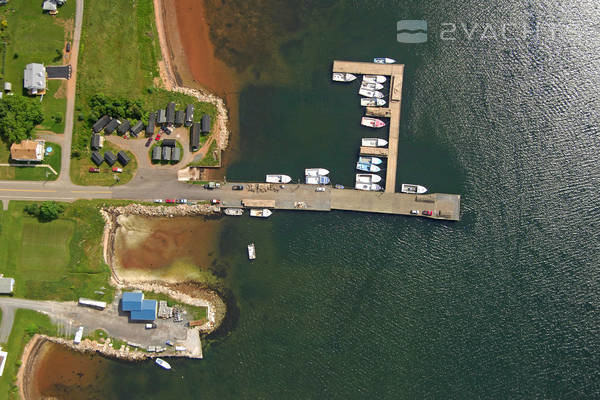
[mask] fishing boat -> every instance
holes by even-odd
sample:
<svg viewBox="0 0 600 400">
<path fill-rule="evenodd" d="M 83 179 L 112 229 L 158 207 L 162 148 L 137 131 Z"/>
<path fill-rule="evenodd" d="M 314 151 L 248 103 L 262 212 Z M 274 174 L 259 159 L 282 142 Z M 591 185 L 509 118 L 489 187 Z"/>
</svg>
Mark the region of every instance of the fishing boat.
<svg viewBox="0 0 600 400">
<path fill-rule="evenodd" d="M 369 172 L 379 172 L 381 171 L 380 167 L 377 166 L 372 164 L 366 163 L 362 163 L 358 162 L 356 166 L 356 169 L 360 171 Z"/>
<path fill-rule="evenodd" d="M 283 183 L 283 184 L 291 182 L 291 177 L 287 175 L 272 174 L 270 175 L 266 175 L 266 182 L 271 183 Z"/>
<path fill-rule="evenodd" d="M 355 185 L 355 189 L 369 191 L 380 191 L 383 189 L 380 185 L 373 183 L 356 183 Z"/>
<path fill-rule="evenodd" d="M 401 192 L 403 193 L 416 194 L 422 194 L 427 192 L 429 190 L 425 187 L 420 185 L 408 184 L 402 184 L 401 187 Z"/>
<path fill-rule="evenodd" d="M 380 158 L 374 157 L 359 157 L 358 162 L 361 163 L 366 163 L 378 165 L 382 163 L 382 161 Z"/>
<path fill-rule="evenodd" d="M 330 178 L 326 176 L 306 176 L 305 179 L 306 184 L 311 184 L 315 185 L 319 184 L 320 185 L 326 185 L 330 183 Z"/>
<path fill-rule="evenodd" d="M 372 106 L 383 106 L 387 103 L 384 99 L 380 98 L 361 98 L 360 100 L 361 106 L 365 107 Z"/>
<path fill-rule="evenodd" d="M 250 212 L 250 216 L 255 217 L 259 217 L 266 218 L 272 215 L 272 211 L 268 209 L 251 209 Z"/>
<path fill-rule="evenodd" d="M 356 174 L 356 183 L 376 183 L 380 182 L 382 178 L 378 175 L 372 174 Z"/>
<path fill-rule="evenodd" d="M 224 210 L 224 214 L 231 216 L 239 216 L 243 215 L 243 209 L 239 208 L 227 208 Z"/>
<path fill-rule="evenodd" d="M 255 244 L 254 243 L 250 243 L 247 247 L 248 253 L 248 257 L 251 261 L 252 260 L 256 259 L 255 246 Z"/>
<path fill-rule="evenodd" d="M 385 83 L 387 79 L 386 76 L 382 75 L 364 75 L 363 78 L 363 82 L 372 83 Z"/>
<path fill-rule="evenodd" d="M 361 125 L 368 127 L 375 128 L 380 128 L 385 126 L 386 124 L 385 122 L 379 119 L 368 117 L 362 117 L 361 121 Z"/>
<path fill-rule="evenodd" d="M 332 76 L 332 80 L 338 82 L 350 82 L 358 78 L 354 75 L 349 73 L 333 73 Z"/>
<path fill-rule="evenodd" d="M 386 140 L 377 138 L 362 138 L 362 146 L 369 147 L 383 147 L 387 145 L 388 143 Z"/>
<path fill-rule="evenodd" d="M 391 58 L 383 57 L 377 57 L 379 58 L 374 58 L 373 62 L 375 63 L 382 64 L 391 64 L 396 63 L 396 60 Z"/>
<path fill-rule="evenodd" d="M 164 360 L 160 358 L 156 358 L 155 363 L 161 367 L 167 370 L 171 370 L 171 367 L 169 363 Z"/>
<path fill-rule="evenodd" d="M 324 176 L 329 174 L 329 170 L 322 168 L 309 168 L 305 169 L 305 175 L 308 176 Z"/>
<path fill-rule="evenodd" d="M 361 89 L 363 88 L 359 89 L 359 95 L 366 97 L 383 98 L 384 96 L 384 94 L 378 91 L 371 90 L 367 89 Z"/>
<path fill-rule="evenodd" d="M 360 89 L 374 90 L 378 90 L 383 89 L 384 86 L 382 84 L 378 83 L 371 83 L 363 82 L 360 87 Z"/>
</svg>

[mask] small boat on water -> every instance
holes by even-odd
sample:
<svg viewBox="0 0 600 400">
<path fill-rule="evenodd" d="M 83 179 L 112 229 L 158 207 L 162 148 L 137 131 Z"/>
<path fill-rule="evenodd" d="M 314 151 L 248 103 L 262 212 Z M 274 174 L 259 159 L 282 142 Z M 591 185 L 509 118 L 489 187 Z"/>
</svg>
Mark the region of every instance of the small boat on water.
<svg viewBox="0 0 600 400">
<path fill-rule="evenodd" d="M 382 64 L 391 64 L 396 63 L 396 60 L 391 58 L 383 57 L 377 57 L 379 58 L 374 58 L 373 62 L 375 63 Z"/>
<path fill-rule="evenodd" d="M 380 158 L 374 157 L 359 157 L 358 162 L 361 163 L 366 163 L 378 165 L 382 163 L 382 161 Z"/>
<path fill-rule="evenodd" d="M 378 90 L 383 89 L 384 86 L 382 84 L 378 83 L 371 83 L 363 82 L 360 87 L 360 89 L 374 90 Z"/>
<path fill-rule="evenodd" d="M 388 143 L 386 140 L 377 138 L 362 138 L 361 145 L 367 147 L 383 147 L 387 145 Z"/>
<path fill-rule="evenodd" d="M 322 168 L 309 168 L 305 169 L 305 175 L 308 176 L 324 176 L 329 174 L 329 170 Z"/>
<path fill-rule="evenodd" d="M 401 192 L 403 193 L 416 194 L 423 194 L 427 192 L 429 190 L 425 187 L 420 185 L 408 184 L 402 184 L 401 187 Z"/>
<path fill-rule="evenodd" d="M 344 186 L 340 184 L 336 184 L 334 187 L 337 189 L 342 189 L 346 188 Z"/>
<path fill-rule="evenodd" d="M 251 261 L 252 260 L 256 259 L 255 246 L 255 244 L 254 243 L 250 243 L 247 247 L 248 253 L 248 257 Z"/>
<path fill-rule="evenodd" d="M 291 177 L 287 175 L 271 174 L 270 175 L 266 175 L 266 182 L 271 183 L 283 183 L 283 184 L 291 182 Z"/>
<path fill-rule="evenodd" d="M 380 185 L 373 183 L 356 183 L 355 185 L 355 189 L 359 190 L 372 191 L 380 191 L 383 189 Z"/>
<path fill-rule="evenodd" d="M 272 211 L 268 209 L 251 209 L 250 212 L 250 216 L 255 217 L 259 217 L 266 218 L 272 215 Z"/>
<path fill-rule="evenodd" d="M 359 95 L 366 97 L 375 98 L 383 98 L 384 96 L 384 94 L 379 91 L 372 90 L 366 89 L 361 89 L 363 88 L 359 89 Z"/>
<path fill-rule="evenodd" d="M 326 185 L 330 183 L 330 178 L 326 176 L 308 176 L 308 174 L 305 178 L 306 184 L 319 185 Z"/>
<path fill-rule="evenodd" d="M 358 78 L 354 75 L 349 73 L 333 73 L 332 76 L 332 80 L 338 82 L 350 82 Z"/>
<path fill-rule="evenodd" d="M 380 167 L 377 166 L 373 164 L 363 163 L 358 162 L 356 166 L 356 169 L 360 171 L 369 172 L 379 172 L 381 171 Z"/>
<path fill-rule="evenodd" d="M 382 178 L 378 175 L 372 174 L 356 174 L 356 183 L 376 183 L 380 182 Z"/>
<path fill-rule="evenodd" d="M 385 122 L 379 119 L 368 117 L 362 117 L 361 121 L 361 125 L 368 127 L 375 128 L 380 128 L 385 126 L 386 124 Z"/>
<path fill-rule="evenodd" d="M 378 107 L 383 106 L 387 103 L 384 99 L 378 98 L 361 98 L 360 100 L 361 106 L 365 107 L 372 106 L 376 106 Z"/>
<path fill-rule="evenodd" d="M 169 363 L 164 360 L 160 358 L 156 358 L 155 363 L 161 367 L 167 370 L 171 370 L 171 367 Z"/>
<path fill-rule="evenodd" d="M 231 216 L 239 216 L 243 215 L 243 209 L 239 208 L 227 208 L 223 211 L 224 213 L 225 214 Z"/>
<path fill-rule="evenodd" d="M 363 82 L 372 83 L 385 83 L 387 79 L 386 76 L 382 75 L 363 75 Z"/>
</svg>

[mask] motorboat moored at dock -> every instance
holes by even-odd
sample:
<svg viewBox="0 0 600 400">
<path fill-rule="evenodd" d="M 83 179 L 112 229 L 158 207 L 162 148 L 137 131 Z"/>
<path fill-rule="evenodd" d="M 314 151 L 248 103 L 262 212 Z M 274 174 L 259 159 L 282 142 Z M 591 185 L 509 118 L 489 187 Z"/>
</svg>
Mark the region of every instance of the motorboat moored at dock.
<svg viewBox="0 0 600 400">
<path fill-rule="evenodd" d="M 171 367 L 169 363 L 164 360 L 160 358 L 156 358 L 155 363 L 164 369 L 169 370 L 171 370 Z"/>
<path fill-rule="evenodd" d="M 324 168 L 309 168 L 305 169 L 305 176 L 324 176 L 329 174 L 329 170 L 328 170 Z"/>
<path fill-rule="evenodd" d="M 368 127 L 375 128 L 380 128 L 385 126 L 386 124 L 385 122 L 381 120 L 376 118 L 366 117 L 362 117 L 361 121 L 361 125 Z"/>
<path fill-rule="evenodd" d="M 383 85 L 379 83 L 375 83 L 363 82 L 360 87 L 360 89 L 374 90 L 378 90 L 383 89 L 384 86 Z"/>
<path fill-rule="evenodd" d="M 259 217 L 266 218 L 271 216 L 272 215 L 272 211 L 268 209 L 258 209 L 254 208 L 250 210 L 250 216 L 255 217 Z"/>
<path fill-rule="evenodd" d="M 356 183 L 378 183 L 380 182 L 382 178 L 378 175 L 372 174 L 356 174 Z"/>
<path fill-rule="evenodd" d="M 374 157 L 364 157 L 360 156 L 358 160 L 359 163 L 366 163 L 378 165 L 382 164 L 382 160 L 380 158 Z"/>
<path fill-rule="evenodd" d="M 247 247 L 248 255 L 249 260 L 253 260 L 256 259 L 255 245 L 254 243 L 250 243 Z"/>
<path fill-rule="evenodd" d="M 374 58 L 373 62 L 375 63 L 382 64 L 391 64 L 396 63 L 396 60 L 391 58 L 385 57 L 376 57 L 378 58 Z"/>
<path fill-rule="evenodd" d="M 326 176 L 311 176 L 307 175 L 305 180 L 306 184 L 310 184 L 315 185 L 319 184 L 320 185 L 326 185 L 330 183 L 330 178 Z"/>
<path fill-rule="evenodd" d="M 372 83 L 385 83 L 387 79 L 386 76 L 382 75 L 363 75 L 363 82 Z"/>
<path fill-rule="evenodd" d="M 361 89 L 363 88 L 359 89 L 359 95 L 366 97 L 383 98 L 384 98 L 384 94 L 379 91 L 377 91 L 366 89 Z"/>
<path fill-rule="evenodd" d="M 356 169 L 360 171 L 369 172 L 380 172 L 381 170 L 381 168 L 373 164 L 366 163 L 362 163 L 358 162 L 356 166 Z"/>
<path fill-rule="evenodd" d="M 368 184 L 370 183 L 358 183 L 358 181 L 355 185 L 355 189 L 359 190 L 370 191 L 380 191 L 384 189 L 379 185 L 374 183 Z"/>
<path fill-rule="evenodd" d="M 222 212 L 226 215 L 233 216 L 239 216 L 243 215 L 243 209 L 241 208 L 227 208 Z"/>
<path fill-rule="evenodd" d="M 385 147 L 388 143 L 386 140 L 378 138 L 362 138 L 361 142 L 363 147 Z"/>
<path fill-rule="evenodd" d="M 266 175 L 266 182 L 271 183 L 283 183 L 283 184 L 291 182 L 291 177 L 287 175 L 271 174 L 270 175 Z"/>
<path fill-rule="evenodd" d="M 403 193 L 416 194 L 423 194 L 427 192 L 429 190 L 425 187 L 420 185 L 408 184 L 402 184 L 401 187 L 401 192 Z"/>
<path fill-rule="evenodd" d="M 371 106 L 375 107 L 379 107 L 383 106 L 387 103 L 384 99 L 380 98 L 361 98 L 360 101 L 361 106 L 366 107 Z"/>
<path fill-rule="evenodd" d="M 333 73 L 332 76 L 332 80 L 336 82 L 350 82 L 358 78 L 354 75 L 349 73 Z"/>
</svg>

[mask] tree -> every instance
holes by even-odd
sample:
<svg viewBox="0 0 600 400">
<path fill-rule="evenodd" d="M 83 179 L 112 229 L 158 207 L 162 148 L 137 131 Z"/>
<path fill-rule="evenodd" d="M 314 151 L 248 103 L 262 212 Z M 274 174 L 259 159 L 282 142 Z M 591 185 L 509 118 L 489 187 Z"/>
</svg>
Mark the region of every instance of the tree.
<svg viewBox="0 0 600 400">
<path fill-rule="evenodd" d="M 39 210 L 39 220 L 47 222 L 57 219 L 64 210 L 64 205 L 61 204 L 54 201 L 45 201 L 40 205 Z"/>
<path fill-rule="evenodd" d="M 35 100 L 20 96 L 14 96 L 7 96 L 0 100 L 0 137 L 9 143 L 16 142 L 32 137 L 32 129 L 43 121 L 43 115 L 40 102 Z"/>
</svg>

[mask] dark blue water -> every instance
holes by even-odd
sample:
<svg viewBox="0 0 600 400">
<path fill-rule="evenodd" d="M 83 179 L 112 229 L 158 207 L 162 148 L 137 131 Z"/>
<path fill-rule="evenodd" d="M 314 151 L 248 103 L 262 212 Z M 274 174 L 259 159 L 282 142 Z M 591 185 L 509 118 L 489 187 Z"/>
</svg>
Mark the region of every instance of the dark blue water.
<svg viewBox="0 0 600 400">
<path fill-rule="evenodd" d="M 345 1 L 323 10 L 281 46 L 277 55 L 287 71 L 262 71 L 261 80 L 247 85 L 240 95 L 240 155 L 227 172 L 228 179 L 255 180 L 272 171 L 299 177 L 305 167 L 326 167 L 335 183 L 352 184 L 359 137 L 371 132 L 361 127 L 356 84 L 343 85 L 330 83 L 332 59 L 368 60 L 374 56 L 391 56 L 405 64 L 398 181 L 424 184 L 432 191 L 462 194 L 462 221 L 447 223 L 402 217 L 339 212 L 323 213 L 277 213 L 266 222 L 246 218 L 224 220 L 220 257 L 231 266 L 224 284 L 231 289 L 240 310 L 229 336 L 208 343 L 203 361 L 174 361 L 175 371 L 169 375 L 151 366 L 112 364 L 119 378 L 109 384 L 116 398 L 449 398 L 600 398 L 600 278 L 600 140 L 598 135 L 600 71 L 598 24 L 600 9 L 594 1 L 493 2 L 453 1 L 437 2 Z M 425 19 L 429 24 L 427 44 L 403 44 L 396 42 L 396 20 Z M 489 38 L 491 28 L 499 36 L 503 24 L 515 24 L 509 40 Z M 248 264 L 244 248 L 250 240 L 256 242 L 258 259 Z M 457 25 L 453 41 L 439 38 L 444 23 Z M 556 24 L 555 35 L 550 34 L 544 24 Z M 269 74 L 278 75 L 277 83 L 269 84 Z"/>
</svg>

